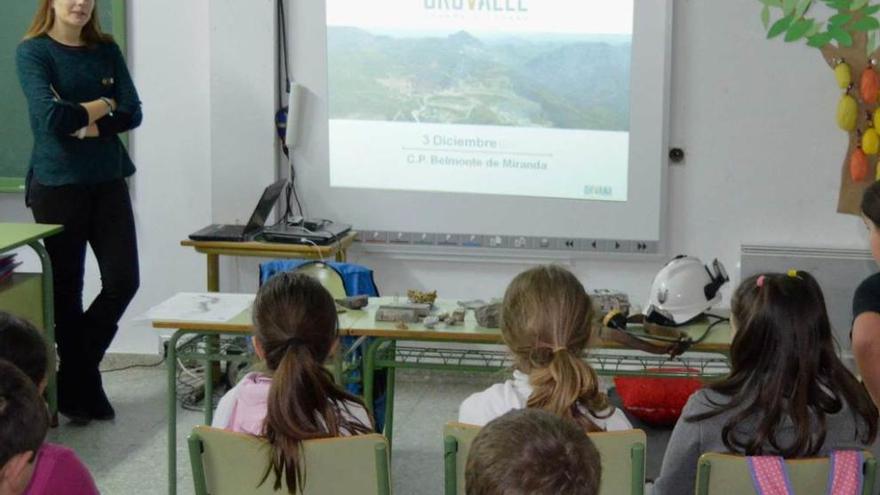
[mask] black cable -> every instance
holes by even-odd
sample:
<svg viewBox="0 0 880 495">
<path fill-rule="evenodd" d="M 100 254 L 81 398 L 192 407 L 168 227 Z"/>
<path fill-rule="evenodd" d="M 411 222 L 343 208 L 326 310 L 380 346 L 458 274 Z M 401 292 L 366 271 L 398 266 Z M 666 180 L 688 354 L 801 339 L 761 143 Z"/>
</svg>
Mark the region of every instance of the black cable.
<svg viewBox="0 0 880 495">
<path fill-rule="evenodd" d="M 337 247 L 337 251 L 340 252 L 342 251 L 341 240 L 338 235 L 331 231 L 323 228 L 319 228 L 316 232 L 326 232 L 331 236 L 331 240 L 330 244 L 336 243 Z M 321 218 L 322 222 L 327 222 L 332 223 L 331 221 Z"/>
<path fill-rule="evenodd" d="M 118 368 L 113 368 L 104 370 L 100 370 L 100 373 L 110 373 L 124 371 L 137 368 L 154 368 L 162 365 L 166 360 L 165 356 L 158 361 L 158 362 L 150 364 L 140 364 L 130 365 Z"/>
<path fill-rule="evenodd" d="M 289 188 L 287 196 L 288 204 L 290 204 L 290 192 L 292 191 L 294 198 L 296 202 L 299 216 L 305 216 L 304 211 L 300 202 L 296 188 L 296 181 L 295 183 L 296 175 L 292 156 L 289 162 L 290 178 L 288 186 Z"/>
<path fill-rule="evenodd" d="M 283 4 L 283 0 L 277 0 L 279 18 L 278 22 L 281 39 L 281 48 L 280 52 L 283 53 L 285 76 L 285 89 L 289 92 L 291 88 L 287 55 L 286 21 L 286 17 Z"/>
<path fill-rule="evenodd" d="M 276 0 L 278 39 L 277 37 L 278 51 L 278 68 L 283 67 L 284 73 L 284 86 L 283 90 L 279 86 L 279 101 L 282 108 L 287 95 L 291 90 L 290 74 L 287 47 L 286 24 L 286 15 L 283 2 L 285 0 Z M 290 162 L 290 171 L 288 184 L 285 188 L 285 209 L 282 220 L 287 221 L 293 214 L 291 199 L 292 196 L 296 202 L 299 215 L 302 215 L 303 210 L 295 186 L 295 173 L 288 146 L 279 134 L 279 141 L 285 156 Z M 289 121 L 290 117 L 289 113 L 291 109 L 288 107 L 287 121 L 285 124 L 290 125 Z"/>
<path fill-rule="evenodd" d="M 708 326 L 704 332 L 700 337 L 693 341 L 693 344 L 697 344 L 701 342 L 706 339 L 712 329 L 717 325 L 723 322 L 728 322 L 729 318 L 722 317 L 717 315 L 710 314 L 706 314 L 706 316 L 717 318 L 715 321 L 708 325 Z"/>
</svg>

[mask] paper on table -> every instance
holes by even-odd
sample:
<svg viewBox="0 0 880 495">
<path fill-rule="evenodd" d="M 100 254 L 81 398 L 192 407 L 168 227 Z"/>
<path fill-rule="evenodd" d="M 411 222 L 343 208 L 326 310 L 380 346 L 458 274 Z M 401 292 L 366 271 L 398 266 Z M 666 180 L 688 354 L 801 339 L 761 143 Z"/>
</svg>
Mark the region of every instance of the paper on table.
<svg viewBox="0 0 880 495">
<path fill-rule="evenodd" d="M 151 308 L 137 319 L 156 320 L 216 322 L 220 323 L 228 321 L 252 305 L 255 295 L 251 294 L 219 293 L 178 293 L 167 300 Z"/>
</svg>

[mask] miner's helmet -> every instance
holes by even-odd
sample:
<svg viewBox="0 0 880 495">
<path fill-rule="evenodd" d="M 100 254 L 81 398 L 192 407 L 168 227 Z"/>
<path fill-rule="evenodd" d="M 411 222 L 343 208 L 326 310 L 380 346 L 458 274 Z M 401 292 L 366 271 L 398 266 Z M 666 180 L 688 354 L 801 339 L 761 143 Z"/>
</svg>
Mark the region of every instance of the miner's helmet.
<svg viewBox="0 0 880 495">
<path fill-rule="evenodd" d="M 646 321 L 667 326 L 681 325 L 690 321 L 721 301 L 720 289 L 729 279 L 724 267 L 716 258 L 711 265 L 711 269 L 697 258 L 684 255 L 679 255 L 667 263 L 656 275 L 652 285 L 648 303 L 644 311 Z"/>
</svg>

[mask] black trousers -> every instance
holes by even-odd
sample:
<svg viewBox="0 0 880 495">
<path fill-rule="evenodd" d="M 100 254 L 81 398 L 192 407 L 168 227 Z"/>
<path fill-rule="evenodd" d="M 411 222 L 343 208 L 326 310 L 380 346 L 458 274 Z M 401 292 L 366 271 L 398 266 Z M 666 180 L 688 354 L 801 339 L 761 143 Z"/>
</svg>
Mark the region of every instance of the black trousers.
<svg viewBox="0 0 880 495">
<path fill-rule="evenodd" d="M 63 224 L 65 230 L 44 240 L 53 267 L 55 332 L 59 358 L 58 390 L 60 404 L 88 405 L 103 391 L 98 367 L 118 328 L 118 322 L 140 285 L 135 227 L 129 191 L 124 178 L 98 184 L 51 186 L 43 185 L 34 180 L 29 183 L 28 200 L 36 223 Z M 83 302 L 84 265 L 87 244 L 93 249 L 99 267 L 102 287 L 98 295 L 84 311 Z"/>
</svg>

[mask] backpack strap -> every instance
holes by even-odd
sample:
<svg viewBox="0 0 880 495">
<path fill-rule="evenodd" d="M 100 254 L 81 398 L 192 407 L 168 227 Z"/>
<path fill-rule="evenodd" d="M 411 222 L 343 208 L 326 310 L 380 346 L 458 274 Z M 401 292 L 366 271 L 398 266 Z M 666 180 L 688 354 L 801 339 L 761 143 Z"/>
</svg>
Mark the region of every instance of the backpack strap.
<svg viewBox="0 0 880 495">
<path fill-rule="evenodd" d="M 831 461 L 828 484 L 826 494 L 831 495 L 860 495 L 862 490 L 863 480 L 864 475 L 862 469 L 864 461 L 864 457 L 862 452 L 857 450 L 841 450 L 832 452 L 830 457 Z"/>
<path fill-rule="evenodd" d="M 747 456 L 746 460 L 756 493 L 759 495 L 792 495 L 794 494 L 785 464 L 783 458 L 779 456 Z"/>
</svg>

